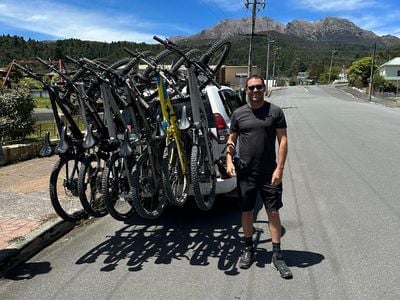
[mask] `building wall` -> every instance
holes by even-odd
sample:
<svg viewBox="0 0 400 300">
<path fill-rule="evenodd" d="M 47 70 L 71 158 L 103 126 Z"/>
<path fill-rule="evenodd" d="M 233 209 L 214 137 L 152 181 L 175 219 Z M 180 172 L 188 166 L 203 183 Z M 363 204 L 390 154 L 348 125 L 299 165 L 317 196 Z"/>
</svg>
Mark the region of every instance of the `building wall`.
<svg viewBox="0 0 400 300">
<path fill-rule="evenodd" d="M 380 75 L 384 76 L 382 77 L 387 77 L 400 76 L 399 71 L 400 73 L 400 66 L 384 66 L 380 71 Z"/>
<path fill-rule="evenodd" d="M 220 71 L 220 82 L 223 84 L 230 86 L 235 89 L 239 89 L 240 87 L 244 87 L 248 72 L 248 66 L 222 66 L 221 70 Z M 260 75 L 260 70 L 258 66 L 253 66 L 252 69 L 252 74 L 256 74 Z"/>
</svg>

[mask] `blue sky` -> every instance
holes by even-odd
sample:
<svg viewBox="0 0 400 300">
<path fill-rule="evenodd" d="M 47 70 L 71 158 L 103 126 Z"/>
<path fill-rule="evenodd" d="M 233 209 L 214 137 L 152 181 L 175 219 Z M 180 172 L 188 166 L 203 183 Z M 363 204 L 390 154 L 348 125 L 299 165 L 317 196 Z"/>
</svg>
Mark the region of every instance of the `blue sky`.
<svg viewBox="0 0 400 300">
<path fill-rule="evenodd" d="M 37 40 L 52 40 L 70 38 L 97 41 L 128 41 L 154 43 L 152 37 L 156 35 L 163 37 L 193 35 L 216 24 L 223 19 L 245 18 L 251 16 L 251 10 L 245 7 L 245 0 L 88 0 L 0 0 L 0 34 L 16 35 Z M 400 0 L 394 0 L 268 0 L 264 9 L 260 7 L 257 16 L 266 16 L 284 24 L 295 19 L 311 21 L 317 21 L 328 16 L 347 18 L 363 29 L 370 30 L 379 35 L 390 34 L 400 37 Z"/>
</svg>

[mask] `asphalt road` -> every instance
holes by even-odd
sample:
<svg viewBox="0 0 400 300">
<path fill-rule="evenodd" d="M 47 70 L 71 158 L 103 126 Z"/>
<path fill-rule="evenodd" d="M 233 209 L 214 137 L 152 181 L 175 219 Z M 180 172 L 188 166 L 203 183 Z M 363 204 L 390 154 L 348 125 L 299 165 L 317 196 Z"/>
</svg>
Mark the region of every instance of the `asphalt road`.
<svg viewBox="0 0 400 300">
<path fill-rule="evenodd" d="M 242 232 L 239 224 L 240 216 L 236 203 L 230 199 L 221 199 L 213 211 L 202 213 L 189 206 L 182 209 L 170 209 L 157 221 L 136 220 L 133 224 L 122 224 L 107 217 L 78 228 L 9 274 L 0 284 L 0 298 L 6 299 L 253 299 L 399 299 L 400 295 L 400 205 L 398 200 L 400 193 L 400 109 L 359 101 L 350 95 L 330 87 L 318 86 L 303 87 L 297 86 L 274 92 L 271 101 L 284 108 L 289 128 L 289 154 L 284 174 L 284 208 L 280 211 L 284 230 L 283 243 L 284 255 L 295 276 L 292 280 L 284 280 L 269 266 L 272 247 L 268 232 L 265 212 L 261 209 L 257 217 L 255 238 L 257 245 L 256 261 L 249 270 L 239 270 L 237 261 L 241 251 L 240 237 Z"/>
</svg>

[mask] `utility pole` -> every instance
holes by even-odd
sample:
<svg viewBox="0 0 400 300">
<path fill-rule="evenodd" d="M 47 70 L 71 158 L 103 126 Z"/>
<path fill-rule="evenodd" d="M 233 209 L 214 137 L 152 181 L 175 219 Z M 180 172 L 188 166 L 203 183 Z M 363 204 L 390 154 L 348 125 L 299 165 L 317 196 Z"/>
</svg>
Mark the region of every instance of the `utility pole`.
<svg viewBox="0 0 400 300">
<path fill-rule="evenodd" d="M 333 60 L 333 55 L 336 54 L 336 50 L 332 50 L 331 56 L 330 67 L 329 71 L 328 84 L 330 83 L 331 77 L 332 68 Z"/>
<path fill-rule="evenodd" d="M 272 82 L 273 86 L 276 86 L 275 77 L 275 72 L 276 60 L 278 57 L 277 58 L 277 53 L 281 48 L 279 47 L 275 47 L 273 55 L 273 63 L 272 78 Z"/>
<path fill-rule="evenodd" d="M 373 86 L 374 72 L 374 65 L 376 49 L 376 41 L 374 44 L 372 60 L 371 65 L 371 71 L 369 83 L 369 101 L 371 101 L 372 95 Z"/>
<path fill-rule="evenodd" d="M 268 87 L 269 71 L 269 65 L 270 49 L 270 43 L 274 43 L 274 40 L 269 40 L 271 39 L 267 38 L 267 51 L 266 68 L 266 92 L 268 95 Z"/>
<path fill-rule="evenodd" d="M 246 1 L 245 5 L 248 9 L 251 3 L 252 7 L 252 13 L 251 30 L 250 43 L 249 47 L 248 66 L 248 76 L 249 78 L 252 74 L 253 54 L 253 44 L 252 46 L 253 41 L 255 26 L 257 7 L 257 5 L 261 5 L 263 9 L 264 7 L 265 9 L 266 2 L 264 1 L 260 2 L 256 0 L 252 2 L 248 0 L 246 0 Z"/>
</svg>

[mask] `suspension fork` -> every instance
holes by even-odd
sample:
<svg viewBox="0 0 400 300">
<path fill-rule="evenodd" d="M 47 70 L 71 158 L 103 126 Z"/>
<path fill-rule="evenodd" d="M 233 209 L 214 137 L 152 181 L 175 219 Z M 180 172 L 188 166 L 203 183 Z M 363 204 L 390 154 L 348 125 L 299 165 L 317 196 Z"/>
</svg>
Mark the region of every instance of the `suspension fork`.
<svg viewBox="0 0 400 300">
<path fill-rule="evenodd" d="M 208 127 L 208 122 L 206 114 L 205 108 L 197 82 L 197 79 L 195 73 L 195 68 L 192 64 L 188 71 L 188 81 L 190 97 L 192 108 L 192 112 L 194 125 L 195 129 L 193 133 L 193 143 L 199 143 L 198 136 L 200 131 L 203 136 L 207 153 L 208 161 L 213 164 L 212 154 L 208 140 L 209 140 Z"/>
</svg>

